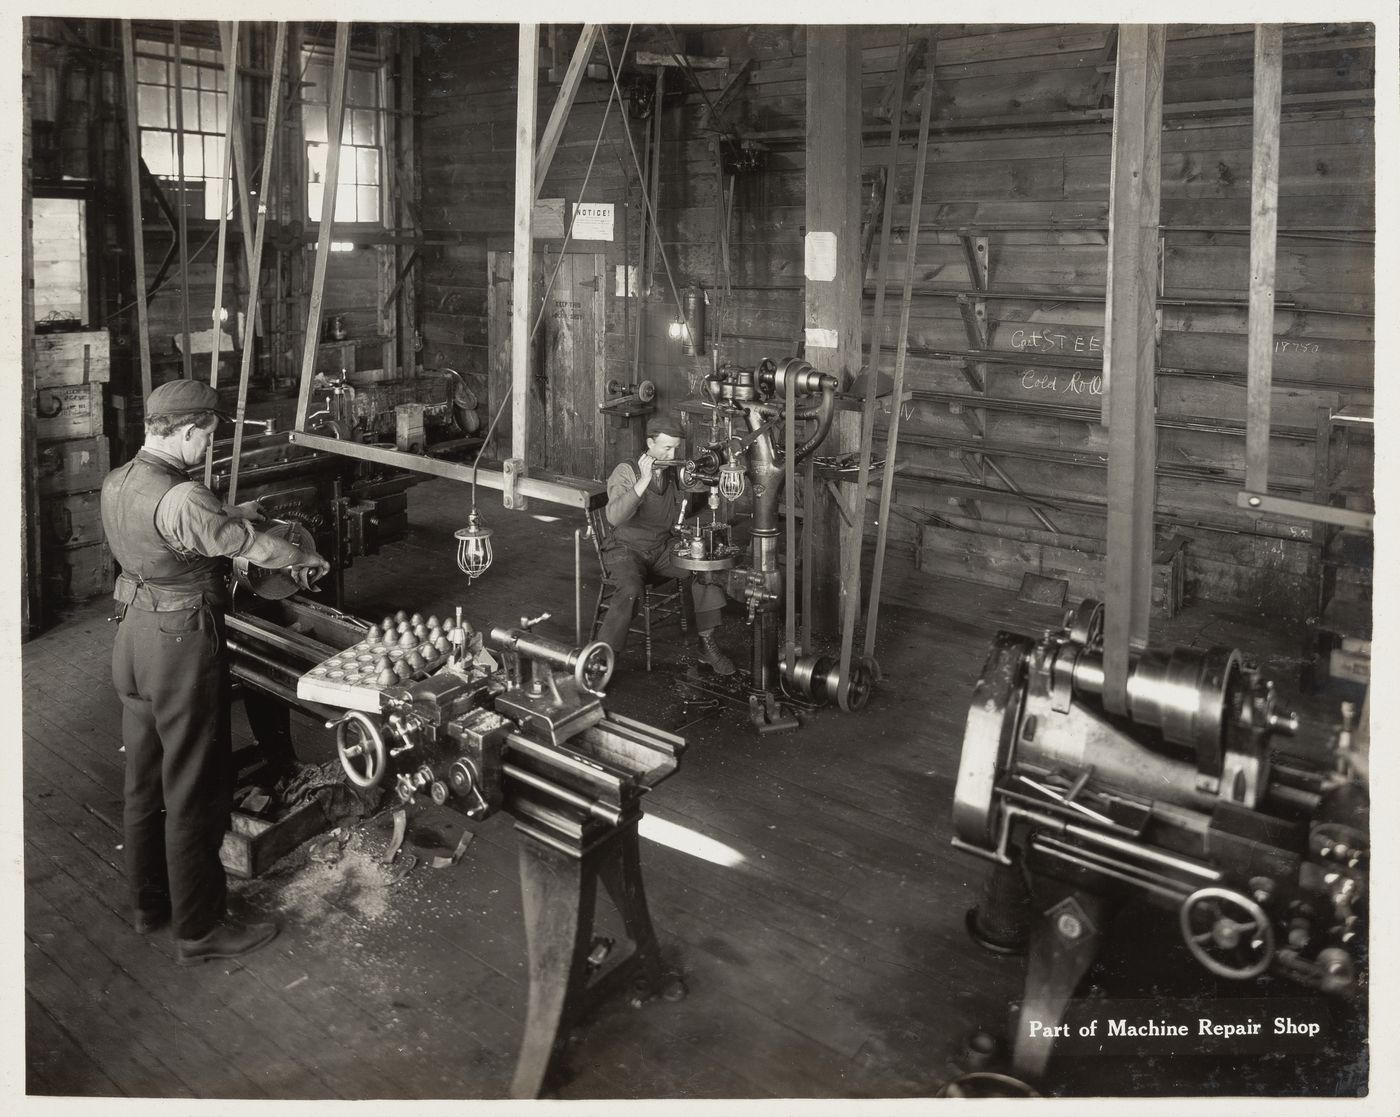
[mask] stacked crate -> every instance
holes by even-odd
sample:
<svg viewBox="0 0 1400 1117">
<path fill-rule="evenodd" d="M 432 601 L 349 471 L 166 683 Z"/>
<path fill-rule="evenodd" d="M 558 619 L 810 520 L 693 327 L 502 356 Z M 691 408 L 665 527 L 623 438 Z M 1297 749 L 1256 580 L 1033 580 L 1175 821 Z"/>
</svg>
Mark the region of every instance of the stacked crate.
<svg viewBox="0 0 1400 1117">
<path fill-rule="evenodd" d="M 104 391 L 110 376 L 109 336 L 105 330 L 34 335 L 37 398 L 38 484 L 45 597 L 50 607 L 57 607 L 110 591 L 113 577 L 112 562 L 100 519 L 100 486 L 110 467 L 110 450 L 104 430 Z"/>
</svg>

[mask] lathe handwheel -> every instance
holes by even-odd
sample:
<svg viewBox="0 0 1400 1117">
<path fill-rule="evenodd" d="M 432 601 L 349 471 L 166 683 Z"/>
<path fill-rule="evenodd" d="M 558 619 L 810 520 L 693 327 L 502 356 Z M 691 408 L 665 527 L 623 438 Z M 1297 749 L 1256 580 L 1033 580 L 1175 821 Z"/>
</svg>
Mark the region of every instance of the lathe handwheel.
<svg viewBox="0 0 1400 1117">
<path fill-rule="evenodd" d="M 1272 924 L 1266 912 L 1251 898 L 1227 888 L 1207 887 L 1197 890 L 1184 900 L 1180 909 L 1180 925 L 1184 940 L 1192 955 L 1211 973 L 1230 979 L 1244 980 L 1258 976 L 1267 969 L 1274 955 L 1274 934 Z"/>
<path fill-rule="evenodd" d="M 575 666 L 574 679 L 583 690 L 601 697 L 614 669 L 615 657 L 613 650 L 606 642 L 597 641 L 586 647 L 580 652 Z"/>
<path fill-rule="evenodd" d="M 336 726 L 336 740 L 339 759 L 349 781 L 358 788 L 366 791 L 378 786 L 384 775 L 387 759 L 385 744 L 381 730 L 370 717 L 359 711 L 349 711 Z"/>
</svg>

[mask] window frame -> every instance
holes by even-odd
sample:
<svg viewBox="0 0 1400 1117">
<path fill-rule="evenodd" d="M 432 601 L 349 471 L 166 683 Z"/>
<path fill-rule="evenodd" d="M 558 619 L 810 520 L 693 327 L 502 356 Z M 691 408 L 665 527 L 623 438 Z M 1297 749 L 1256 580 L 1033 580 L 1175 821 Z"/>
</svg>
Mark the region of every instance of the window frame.
<svg viewBox="0 0 1400 1117">
<path fill-rule="evenodd" d="M 385 106 L 388 63 L 375 57 L 358 57 L 353 54 L 347 59 L 346 90 L 342 128 L 334 226 L 342 230 L 384 229 L 389 191 L 384 177 L 387 161 L 385 138 Z M 307 81 L 313 64 L 323 69 L 327 87 L 333 66 L 333 51 L 323 44 L 305 43 L 302 48 L 303 81 L 299 98 L 304 183 L 302 200 L 309 223 L 320 222 L 320 204 L 313 204 L 312 187 L 320 187 L 324 199 L 324 183 L 313 181 L 315 166 L 312 149 L 329 150 L 328 130 L 324 121 L 319 130 L 309 126 L 308 111 L 322 110 L 329 117 L 329 88 L 325 89 L 326 101 L 312 96 L 317 87 Z M 355 218 L 338 216 L 343 210 L 342 192 L 348 187 L 355 191 Z M 363 152 L 374 152 L 373 182 L 361 182 Z M 374 213 L 366 218 L 361 211 L 360 190 L 374 190 Z M 356 75 L 362 75 L 373 102 L 369 107 L 355 97 Z M 369 142 L 356 142 L 360 129 L 367 126 L 371 132 Z M 313 132 L 319 132 L 320 139 L 311 138 Z M 355 176 L 346 182 L 347 171 Z"/>
<path fill-rule="evenodd" d="M 194 69 L 195 87 L 184 84 L 183 130 L 177 128 L 174 99 L 176 95 L 174 42 L 148 33 L 135 40 L 137 115 L 141 154 L 152 176 L 182 195 L 180 201 L 183 206 L 193 187 L 201 183 L 204 191 L 203 213 L 189 215 L 192 219 L 213 222 L 219 220 L 218 199 L 223 177 L 224 144 L 229 108 L 228 77 L 219 43 L 196 38 L 181 43 L 181 67 Z M 147 135 L 169 136 L 168 169 L 159 171 L 148 156 Z M 142 120 L 155 108 L 150 90 L 165 90 L 164 124 Z M 198 136 L 199 174 L 192 173 L 190 140 Z M 185 157 L 183 192 L 178 172 L 176 143 L 181 143 Z M 153 81 L 150 73 L 156 66 L 165 66 L 164 77 Z M 233 213 L 234 186 L 229 186 L 228 215 Z M 193 127 L 189 119 L 192 106 L 196 120 Z M 212 114 L 213 121 L 205 121 L 206 111 Z"/>
</svg>

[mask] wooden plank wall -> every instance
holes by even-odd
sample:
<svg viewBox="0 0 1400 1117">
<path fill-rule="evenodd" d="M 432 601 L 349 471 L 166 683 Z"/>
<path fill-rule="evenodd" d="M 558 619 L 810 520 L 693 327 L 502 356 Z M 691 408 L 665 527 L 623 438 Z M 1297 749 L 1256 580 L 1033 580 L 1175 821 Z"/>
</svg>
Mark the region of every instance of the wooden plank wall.
<svg viewBox="0 0 1400 1117">
<path fill-rule="evenodd" d="M 505 380 L 490 385 L 487 249 L 509 253 L 513 203 L 516 31 L 513 26 L 435 25 L 420 27 L 417 94 L 422 111 L 423 220 L 431 235 L 445 234 L 463 241 L 430 249 L 423 270 L 425 361 L 439 360 L 474 376 L 494 413 Z M 638 266 L 643 202 L 633 159 L 642 160 L 647 119 L 630 112 L 631 142 L 609 80 L 584 79 L 539 197 L 615 204 L 613 241 L 570 240 L 568 251 L 603 255 L 607 329 L 604 379 L 630 380 L 634 333 L 644 329 L 640 376 L 657 382 L 659 407 L 672 409 L 693 395 L 697 374 L 710 366 L 708 357 L 687 358 L 666 332 L 677 303 L 658 255 L 653 297 L 627 301 L 614 295 L 618 267 Z M 635 27 L 627 51 L 669 48 L 670 37 L 663 29 Z M 560 29 L 555 48 L 561 73 L 579 35 L 577 26 Z M 558 263 L 561 238 L 537 238 L 546 278 Z M 682 170 L 672 153 L 684 145 L 663 145 L 663 191 Z M 559 88 L 542 76 L 539 119 L 543 128 Z M 617 25 L 607 30 L 614 60 L 620 61 L 627 28 Z M 677 97 L 663 124 L 664 135 L 676 135 L 682 104 Z M 666 245 L 680 294 L 700 276 L 680 275 L 671 244 Z M 588 416 L 609 446 L 631 445 L 603 427 L 602 416 Z M 599 44 L 591 60 L 606 69 L 608 53 Z M 654 78 L 633 68 L 641 86 L 649 90 Z M 617 455 L 606 454 L 602 470 L 611 469 Z M 638 303 L 651 312 L 639 319 Z"/>
<path fill-rule="evenodd" d="M 1028 539 L 1042 525 L 987 461 L 1036 498 L 1069 546 L 1102 550 L 1106 433 L 1098 424 L 1112 92 L 1110 25 L 941 25 L 912 28 L 911 40 L 936 36 L 927 53 L 938 79 L 909 335 L 911 400 L 905 407 L 892 544 L 916 551 L 925 531 Z M 1311 527 L 1234 508 L 1243 475 L 1244 365 L 1248 252 L 1252 27 L 1225 25 L 1169 29 L 1165 98 L 1158 520 L 1162 537 L 1185 536 L 1187 595 L 1266 608 L 1303 608 L 1315 594 L 1318 545 Z M 1272 487 L 1309 499 L 1315 484 L 1318 409 L 1369 400 L 1373 378 L 1373 38 L 1368 26 L 1290 25 L 1285 35 Z M 689 53 L 729 58 L 729 70 L 697 71 L 710 99 L 750 59 L 753 72 L 725 116 L 727 125 L 764 146 L 760 167 L 735 181 L 730 249 L 731 293 L 721 306 L 716 244 L 717 181 L 703 97 L 673 72 L 663 114 L 660 205 L 664 244 L 677 287 L 706 287 L 724 336 L 720 358 L 743 364 L 800 351 L 806 153 L 803 149 L 805 36 L 800 26 L 679 28 Z M 512 28 L 436 28 L 422 31 L 425 217 L 481 239 L 440 253 L 426 271 L 425 306 L 445 316 L 425 327 L 431 349 L 485 368 L 485 241 L 509 229 L 513 66 Z M 902 29 L 870 26 L 864 32 L 866 142 L 862 162 L 864 197 L 888 159 L 888 100 Z M 643 372 L 658 382 L 665 407 L 685 398 L 710 358 L 687 358 L 665 332 L 675 309 L 660 259 L 646 312 Z M 543 196 L 576 196 L 609 86 L 585 81 Z M 904 108 L 889 284 L 901 284 L 919 105 L 912 95 Z M 585 201 L 640 202 L 621 130 L 609 128 Z M 985 236 L 989 261 L 985 351 L 970 343 L 956 297 L 977 295 L 960 236 Z M 609 283 L 608 375 L 625 373 L 630 349 Z M 886 303 L 884 368 L 892 368 L 899 308 L 897 287 Z M 640 28 L 632 44 L 668 52 L 677 48 L 667 29 Z M 623 260 L 620 230 L 607 255 L 610 268 Z M 877 259 L 865 290 L 870 314 Z M 1359 484 L 1364 501 L 1370 478 L 1363 462 Z"/>
</svg>

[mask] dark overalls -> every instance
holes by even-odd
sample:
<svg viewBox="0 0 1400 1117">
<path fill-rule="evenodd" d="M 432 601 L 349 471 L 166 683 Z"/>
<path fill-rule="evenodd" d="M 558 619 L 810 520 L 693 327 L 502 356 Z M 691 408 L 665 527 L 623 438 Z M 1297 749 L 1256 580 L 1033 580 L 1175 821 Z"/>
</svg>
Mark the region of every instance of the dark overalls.
<svg viewBox="0 0 1400 1117">
<path fill-rule="evenodd" d="M 138 910 L 157 915 L 169 905 L 175 937 L 190 939 L 204 936 L 225 915 L 226 881 L 218 853 L 230 814 L 233 776 L 229 723 L 229 677 L 222 652 L 228 559 L 180 552 L 161 536 L 156 523 L 156 507 L 170 490 L 189 479 L 177 468 L 143 449 L 132 461 L 109 474 L 102 487 L 102 519 L 111 550 L 124 569 L 114 590 L 120 621 L 113 652 L 113 682 L 124 708 L 122 730 L 126 758 L 124 818 L 125 864 L 133 901 Z"/>
<path fill-rule="evenodd" d="M 667 473 L 665 489 L 659 493 L 649 485 L 631 518 L 613 527 L 602 555 L 609 577 L 615 582 L 616 588 L 598 631 L 598 639 L 607 642 L 616 653 L 621 653 L 647 578 L 653 575 L 662 579 L 676 578 L 690 583 L 696 618 L 696 630 L 703 633 L 718 625 L 726 598 L 721 586 L 700 583 L 689 571 L 677 565 L 671 552 L 672 530 L 687 495 L 679 490 Z"/>
</svg>

